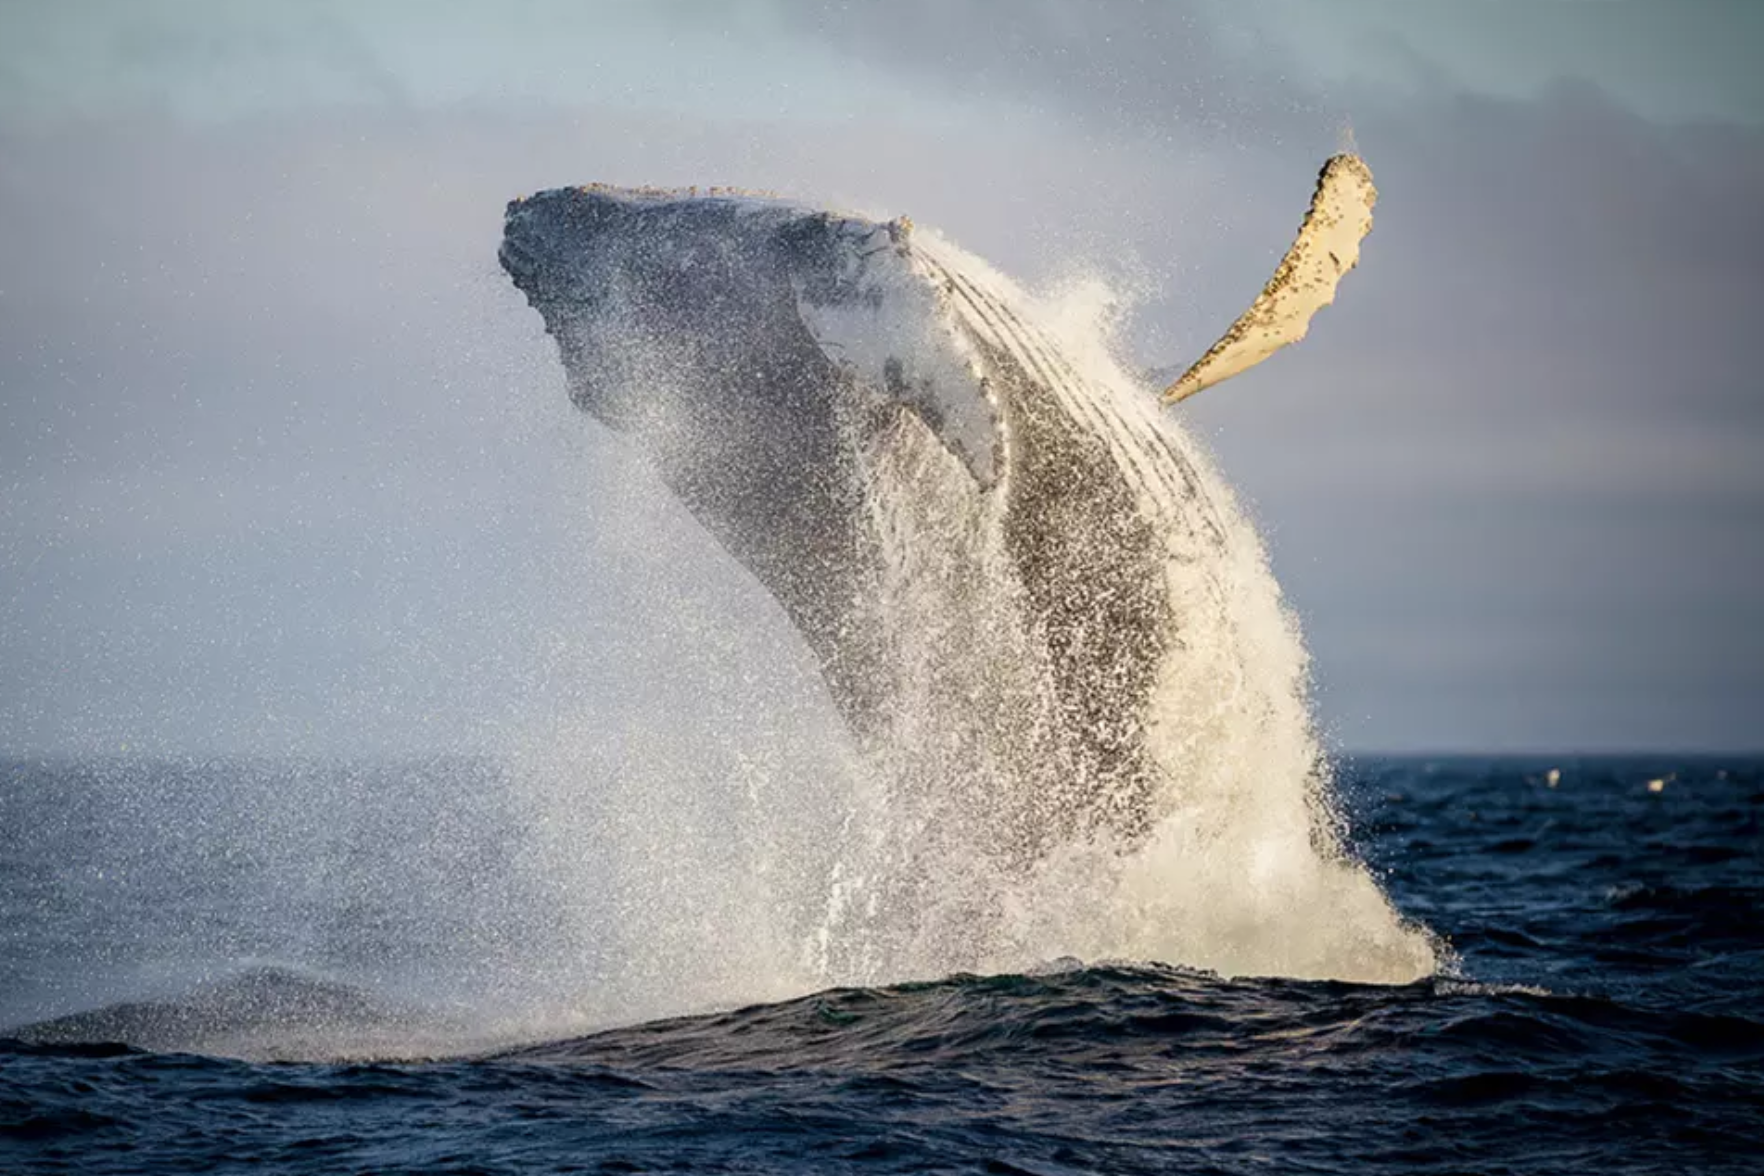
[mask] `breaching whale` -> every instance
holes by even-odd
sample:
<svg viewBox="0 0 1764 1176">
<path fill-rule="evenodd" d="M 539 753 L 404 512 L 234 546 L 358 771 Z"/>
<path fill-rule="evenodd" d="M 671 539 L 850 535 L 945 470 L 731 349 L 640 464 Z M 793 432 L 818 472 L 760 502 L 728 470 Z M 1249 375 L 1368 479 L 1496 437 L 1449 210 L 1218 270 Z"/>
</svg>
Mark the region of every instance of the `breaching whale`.
<svg viewBox="0 0 1764 1176">
<path fill-rule="evenodd" d="M 557 340 L 573 403 L 630 440 L 702 526 L 767 588 L 805 639 L 848 726 L 941 835 L 1003 847 L 1015 860 L 1031 859 L 1061 839 L 1102 833 L 1129 844 L 1162 818 L 1179 796 L 1211 706 L 1274 720 L 1303 691 L 1302 668 L 1257 677 L 1244 609 L 1279 614 L 1278 598 L 1247 603 L 1237 567 L 1262 555 L 1196 447 L 1162 410 L 1159 397 L 1087 357 L 1082 364 L 1005 277 L 907 219 L 873 220 L 738 191 L 629 189 L 596 185 L 546 190 L 509 203 L 499 260 Z M 1296 240 L 1256 302 L 1161 398 L 1171 403 L 1252 366 L 1300 336 L 1356 260 L 1376 199 L 1370 172 L 1356 155 L 1327 162 Z"/>
</svg>

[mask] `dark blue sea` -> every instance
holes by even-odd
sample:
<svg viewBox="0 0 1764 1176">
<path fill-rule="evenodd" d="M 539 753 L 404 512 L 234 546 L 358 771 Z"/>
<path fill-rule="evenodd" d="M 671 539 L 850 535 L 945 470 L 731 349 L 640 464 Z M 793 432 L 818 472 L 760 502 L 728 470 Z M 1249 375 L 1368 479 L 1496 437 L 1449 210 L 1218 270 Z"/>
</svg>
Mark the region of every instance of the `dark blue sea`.
<svg viewBox="0 0 1764 1176">
<path fill-rule="evenodd" d="M 386 765 L 12 761 L 0 770 L 0 1172 L 292 1172 L 1659 1173 L 1764 1172 L 1764 760 L 1671 758 L 1359 759 L 1341 764 L 1338 789 L 1354 845 L 1402 910 L 1450 943 L 1448 973 L 1398 987 L 1209 975 L 1169 961 L 1053 962 L 1029 975 L 954 976 L 535 1038 L 518 994 L 567 990 L 531 972 L 532 944 L 557 939 L 542 871 L 522 859 L 524 809 L 500 801 L 508 772 L 489 763 L 445 761 Z M 597 968 L 625 948 L 581 951 Z"/>
</svg>

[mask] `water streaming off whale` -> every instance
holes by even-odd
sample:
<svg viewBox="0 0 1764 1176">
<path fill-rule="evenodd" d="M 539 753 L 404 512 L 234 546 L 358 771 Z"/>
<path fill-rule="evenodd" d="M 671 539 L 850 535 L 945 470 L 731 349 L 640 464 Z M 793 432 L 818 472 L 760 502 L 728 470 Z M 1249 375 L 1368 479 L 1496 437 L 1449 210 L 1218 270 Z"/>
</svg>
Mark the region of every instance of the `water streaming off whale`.
<svg viewBox="0 0 1764 1176">
<path fill-rule="evenodd" d="M 736 854 L 722 883 L 749 907 L 724 913 L 794 959 L 782 988 L 1021 968 L 1058 956 L 1168 960 L 1230 973 L 1409 982 L 1437 966 L 1430 937 L 1400 920 L 1367 872 L 1341 850 L 1306 696 L 1306 654 L 1253 529 L 1200 448 L 1114 360 L 1091 290 L 1038 298 L 934 232 L 750 196 L 594 189 L 556 189 L 510 204 L 502 261 L 557 340 L 573 400 L 628 441 L 699 523 L 763 584 L 802 634 L 853 737 L 853 781 L 776 781 L 750 831 L 752 859 Z M 662 819 L 627 827 L 643 863 L 689 853 Z"/>
</svg>

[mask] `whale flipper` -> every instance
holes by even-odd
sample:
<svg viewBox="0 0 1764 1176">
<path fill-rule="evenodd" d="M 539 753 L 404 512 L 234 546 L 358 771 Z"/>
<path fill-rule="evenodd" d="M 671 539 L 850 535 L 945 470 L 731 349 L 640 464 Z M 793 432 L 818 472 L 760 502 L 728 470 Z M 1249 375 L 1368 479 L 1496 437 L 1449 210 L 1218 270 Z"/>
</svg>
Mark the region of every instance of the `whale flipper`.
<svg viewBox="0 0 1764 1176">
<path fill-rule="evenodd" d="M 1257 365 L 1281 348 L 1304 338 L 1313 314 L 1333 301 L 1341 277 L 1358 264 L 1360 242 L 1371 229 L 1376 190 L 1370 169 L 1358 155 L 1344 152 L 1329 159 L 1321 170 L 1311 204 L 1294 242 L 1259 296 L 1210 349 L 1161 394 L 1165 404 L 1172 404 Z"/>
</svg>

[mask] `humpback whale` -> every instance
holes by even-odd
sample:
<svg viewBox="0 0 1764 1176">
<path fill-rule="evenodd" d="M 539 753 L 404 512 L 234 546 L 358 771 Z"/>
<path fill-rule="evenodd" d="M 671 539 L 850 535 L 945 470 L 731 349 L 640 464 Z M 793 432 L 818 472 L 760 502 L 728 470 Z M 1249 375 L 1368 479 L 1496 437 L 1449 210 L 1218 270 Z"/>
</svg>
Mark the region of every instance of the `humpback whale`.
<svg viewBox="0 0 1764 1176">
<path fill-rule="evenodd" d="M 1275 733 L 1295 707 L 1305 728 L 1302 655 L 1272 673 L 1257 668 L 1253 615 L 1285 618 L 1275 589 L 1248 584 L 1240 569 L 1263 556 L 1204 456 L 1149 390 L 1106 361 L 1075 362 L 1072 344 L 1009 279 L 909 219 L 876 220 L 729 189 L 651 190 L 592 185 L 545 190 L 509 203 L 499 261 L 556 339 L 573 403 L 634 444 L 699 523 L 766 587 L 807 642 L 845 723 L 935 835 L 993 847 L 1014 861 L 1030 861 L 1072 837 L 1106 837 L 1130 846 L 1172 810 L 1204 749 L 1208 715 L 1230 709 Z M 1357 258 L 1376 194 L 1361 159 L 1341 154 L 1326 163 L 1297 238 L 1255 304 L 1161 398 L 1172 403 L 1252 366 L 1299 337 Z"/>
</svg>

